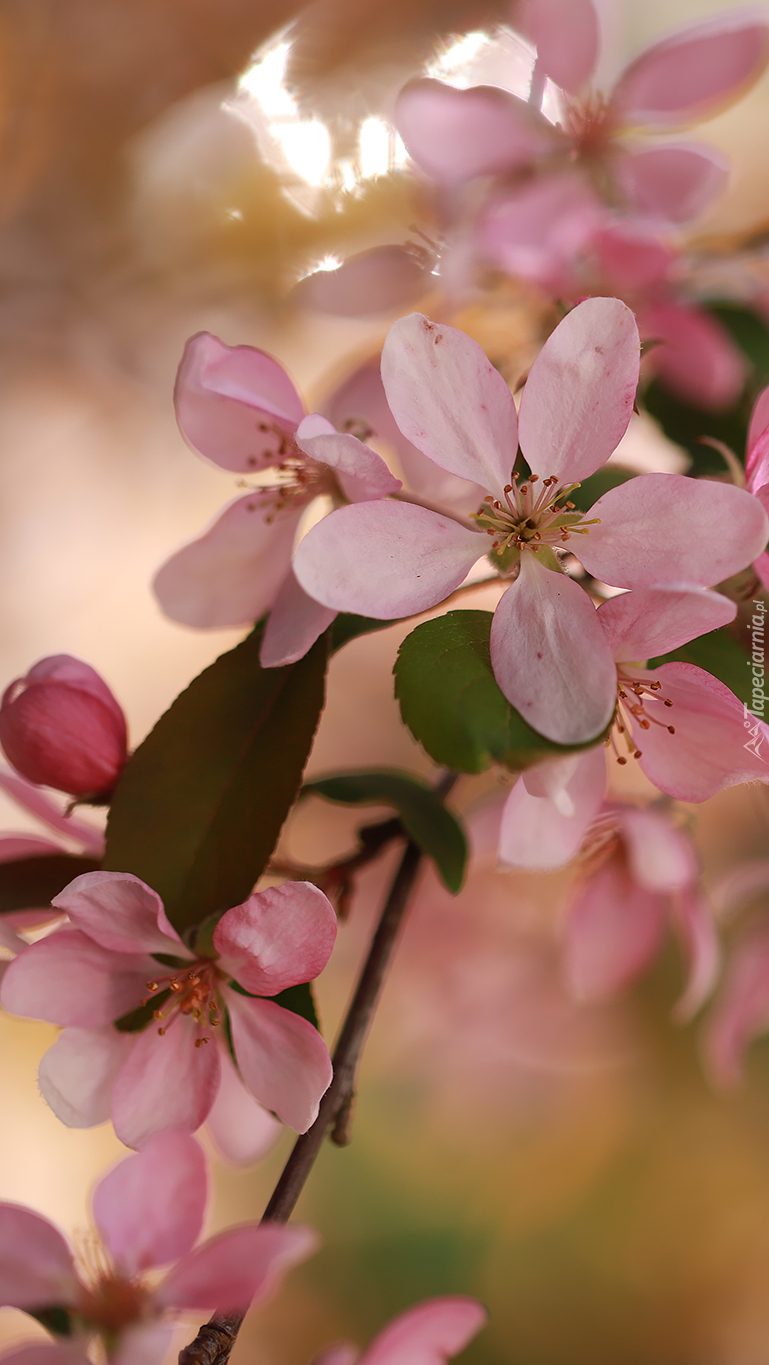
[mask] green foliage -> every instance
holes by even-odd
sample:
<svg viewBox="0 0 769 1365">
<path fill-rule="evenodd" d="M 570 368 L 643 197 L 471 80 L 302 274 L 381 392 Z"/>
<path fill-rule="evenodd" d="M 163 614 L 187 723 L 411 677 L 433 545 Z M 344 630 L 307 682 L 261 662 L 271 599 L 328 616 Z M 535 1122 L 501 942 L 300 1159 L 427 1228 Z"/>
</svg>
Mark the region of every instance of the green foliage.
<svg viewBox="0 0 769 1365">
<path fill-rule="evenodd" d="M 59 894 L 73 879 L 82 874 L 98 870 L 101 864 L 93 859 L 61 853 L 38 855 L 0 863 L 0 913 L 48 907 L 53 897 Z"/>
<path fill-rule="evenodd" d="M 495 680 L 491 665 L 489 642 L 492 613 L 475 610 L 457 610 L 420 625 L 403 641 L 395 667 L 396 693 L 404 722 L 435 762 L 466 773 L 478 773 L 495 761 L 517 771 L 545 758 L 574 751 L 549 741 L 534 731 L 507 701 Z"/>
<path fill-rule="evenodd" d="M 331 654 L 335 653 L 346 644 L 357 637 L 382 630 L 394 624 L 393 620 L 383 620 L 346 613 L 340 613 L 333 622 L 330 629 L 331 643 Z"/>
<path fill-rule="evenodd" d="M 305 785 L 304 793 L 321 796 L 328 800 L 344 804 L 384 804 L 395 809 L 407 834 L 434 863 L 446 887 L 454 893 L 459 891 L 464 880 L 467 858 L 467 843 L 462 827 L 434 790 L 421 779 L 403 771 L 384 769 L 345 773 L 314 781 Z"/>
<path fill-rule="evenodd" d="M 702 636 L 667 654 L 649 661 L 648 667 L 652 669 L 669 662 L 678 661 L 696 665 L 716 677 L 732 690 L 741 701 L 750 705 L 752 678 L 749 656 L 727 628 L 721 628 Z"/>
</svg>

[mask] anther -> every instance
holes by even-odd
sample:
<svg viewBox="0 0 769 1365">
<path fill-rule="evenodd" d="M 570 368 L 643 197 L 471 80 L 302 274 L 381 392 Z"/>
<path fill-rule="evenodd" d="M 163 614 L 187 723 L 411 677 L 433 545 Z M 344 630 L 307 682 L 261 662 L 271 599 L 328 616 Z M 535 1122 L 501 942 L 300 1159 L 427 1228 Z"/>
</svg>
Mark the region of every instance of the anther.
<svg viewBox="0 0 769 1365">
<path fill-rule="evenodd" d="M 539 476 L 535 473 L 534 473 L 530 475 L 530 483 L 534 483 L 538 480 Z"/>
<path fill-rule="evenodd" d="M 204 1044 L 206 1044 L 210 1041 L 208 1037 L 204 1036 L 199 1038 L 195 1040 L 195 1047 L 198 1048 Z"/>
<path fill-rule="evenodd" d="M 667 707 L 671 707 L 674 705 L 673 704 L 672 700 L 668 699 L 664 699 L 664 705 Z"/>
<path fill-rule="evenodd" d="M 648 684 L 649 690 L 654 691 L 660 691 L 662 684 L 658 681 L 653 681 Z"/>
<path fill-rule="evenodd" d="M 673 735 L 676 733 L 675 728 L 674 726 L 668 726 L 667 729 L 670 734 Z"/>
<path fill-rule="evenodd" d="M 150 981 L 146 983 L 146 988 L 151 992 L 156 992 L 158 989 L 158 982 L 154 981 Z"/>
<path fill-rule="evenodd" d="M 623 766 L 627 764 L 627 759 L 622 756 L 617 756 L 617 763 Z"/>
</svg>

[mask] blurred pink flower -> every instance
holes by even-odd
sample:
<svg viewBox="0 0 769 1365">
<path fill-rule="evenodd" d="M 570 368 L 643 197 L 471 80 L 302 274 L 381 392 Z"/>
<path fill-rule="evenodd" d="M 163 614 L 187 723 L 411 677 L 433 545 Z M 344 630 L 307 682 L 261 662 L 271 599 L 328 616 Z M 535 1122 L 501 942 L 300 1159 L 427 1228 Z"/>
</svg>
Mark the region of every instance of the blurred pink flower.
<svg viewBox="0 0 769 1365">
<path fill-rule="evenodd" d="M 251 1138 L 253 1100 L 301 1133 L 311 1125 L 332 1074 L 327 1049 L 316 1029 L 302 1017 L 266 998 L 315 977 L 326 964 L 336 937 L 336 917 L 325 895 L 308 882 L 290 882 L 254 895 L 220 917 L 209 943 L 200 943 L 197 953 L 186 947 L 167 918 L 158 895 L 132 874 L 96 872 L 77 877 L 53 903 L 70 921 L 22 951 L 4 973 L 2 1004 L 11 1012 L 63 1025 L 65 1030 L 41 1062 L 39 1081 L 44 1098 L 67 1126 L 88 1127 L 112 1117 L 117 1135 L 129 1146 L 140 1147 L 156 1133 L 172 1127 L 194 1132 L 221 1102 L 224 1112 L 214 1126 L 227 1153 L 226 1120 L 239 1108 L 246 1130 L 235 1141 L 247 1145 Z M 245 1095 L 231 1094 L 235 1081 L 226 1034 L 230 1037 Z M 134 1021 L 131 1016 L 151 1001 L 155 1011 Z M 209 1046 L 215 1034 L 221 1045 Z"/>
<path fill-rule="evenodd" d="M 739 928 L 729 949 L 723 979 L 706 1024 L 703 1039 L 703 1050 L 705 1066 L 714 1083 L 725 1088 L 736 1086 L 743 1078 L 745 1052 L 752 1040 L 769 1030 L 769 926 L 764 915 L 750 919 Z M 766 900 L 769 889 L 769 861 L 754 860 L 739 864 L 714 888 L 713 897 L 720 913 L 727 920 L 752 902 Z"/>
<path fill-rule="evenodd" d="M 609 724 L 616 702 L 616 670 L 589 596 L 561 571 L 555 551 L 580 536 L 579 558 L 589 573 L 614 586 L 633 588 L 663 581 L 712 585 L 739 569 L 767 544 L 769 523 L 762 508 L 742 490 L 674 475 L 644 475 L 608 492 L 585 517 L 565 498 L 609 458 L 626 430 L 635 400 L 639 361 L 639 338 L 632 314 L 618 299 L 590 299 L 577 306 L 555 329 L 532 365 L 517 416 L 512 394 L 481 348 L 464 333 L 413 314 L 393 324 L 382 352 L 382 375 L 388 403 L 403 434 L 440 468 L 492 490 L 469 525 L 421 506 L 386 499 L 339 509 L 311 530 L 298 547 L 293 568 L 303 590 L 329 608 L 389 619 L 420 613 L 447 598 L 484 552 L 481 536 L 492 536 L 491 562 L 505 578 L 518 574 L 496 609 L 491 635 L 491 662 L 502 692 L 536 730 L 559 743 L 576 744 L 595 738 Z M 519 484 L 513 470 L 519 440 L 532 477 Z"/>
<path fill-rule="evenodd" d="M 43 658 L 5 690 L 0 707 L 0 739 L 7 758 L 20 775 L 35 784 L 49 786 L 81 799 L 108 799 L 128 757 L 126 721 L 121 707 L 98 673 L 88 665 L 66 654 Z"/>
<path fill-rule="evenodd" d="M 487 1321 L 487 1309 L 477 1300 L 462 1296 L 447 1296 L 424 1301 L 397 1316 L 380 1331 L 362 1353 L 352 1343 L 340 1342 L 326 1349 L 313 1361 L 313 1365 L 441 1365 L 463 1350 Z"/>
<path fill-rule="evenodd" d="M 170 1343 L 173 1317 L 188 1310 L 243 1311 L 254 1301 L 262 1303 L 275 1288 L 285 1271 L 314 1252 L 318 1240 L 310 1228 L 248 1223 L 229 1229 L 194 1248 L 203 1225 L 208 1193 L 205 1157 L 196 1140 L 184 1132 L 170 1131 L 153 1137 L 142 1152 L 120 1162 L 97 1185 L 92 1203 L 99 1236 L 80 1269 L 62 1235 L 48 1220 L 20 1205 L 0 1202 L 0 1305 L 16 1307 L 50 1321 L 58 1309 L 72 1332 L 55 1343 L 34 1343 L 4 1355 L 1 1360 L 18 1365 L 89 1365 L 88 1344 L 96 1339 L 110 1365 L 160 1365 Z M 146 1272 L 172 1265 L 160 1282 L 146 1280 Z"/>
<path fill-rule="evenodd" d="M 291 556 L 301 517 L 314 499 L 329 494 L 337 504 L 383 497 L 401 488 L 381 457 L 347 432 L 337 432 L 326 419 L 316 414 L 308 416 L 293 383 L 276 359 L 250 346 L 227 347 L 211 334 L 199 333 L 187 343 L 176 382 L 176 412 L 182 434 L 193 449 L 221 468 L 246 474 L 274 471 L 273 482 L 258 485 L 229 504 L 203 535 L 173 555 L 156 574 L 153 587 L 164 611 L 173 619 L 199 628 L 248 624 L 271 612 L 262 647 L 262 664 L 269 667 L 292 662 L 302 656 L 337 614 L 307 597 L 291 572 Z"/>
</svg>

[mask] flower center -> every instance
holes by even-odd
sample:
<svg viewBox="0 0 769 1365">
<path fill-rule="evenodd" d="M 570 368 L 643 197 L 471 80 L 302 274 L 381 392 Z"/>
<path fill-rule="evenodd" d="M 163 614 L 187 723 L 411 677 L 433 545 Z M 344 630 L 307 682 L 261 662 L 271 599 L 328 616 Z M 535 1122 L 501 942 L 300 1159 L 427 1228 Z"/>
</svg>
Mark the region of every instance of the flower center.
<svg viewBox="0 0 769 1365">
<path fill-rule="evenodd" d="M 598 815 L 589 827 L 577 858 L 578 869 L 584 877 L 589 877 L 611 858 L 622 852 L 623 846 L 620 830 L 614 814 L 608 811 Z"/>
<path fill-rule="evenodd" d="M 162 997 L 153 1013 L 154 1020 L 162 1021 L 157 1031 L 163 1037 L 174 1020 L 182 1016 L 191 1016 L 195 1023 L 212 1028 L 218 1027 L 221 1022 L 221 1012 L 217 992 L 217 982 L 221 974 L 211 959 L 202 958 L 196 961 L 186 969 L 153 978 L 145 984 L 150 994 L 141 1002 L 144 1006 L 154 997 Z M 199 1047 L 209 1041 L 209 1035 L 202 1034 L 195 1039 L 195 1046 Z"/>
<path fill-rule="evenodd" d="M 605 95 L 598 91 L 590 91 L 587 95 L 580 99 L 570 101 L 566 107 L 564 124 L 565 129 L 573 144 L 576 159 L 590 161 L 598 159 L 607 152 L 614 134 L 614 120 L 611 115 L 609 103 Z"/>
<path fill-rule="evenodd" d="M 617 702 L 613 725 L 607 741 L 620 765 L 626 765 L 629 756 L 637 759 L 642 756 L 642 750 L 637 747 L 633 735 L 633 723 L 643 730 L 649 730 L 653 724 L 665 730 L 671 735 L 675 735 L 675 727 L 654 713 L 661 705 L 671 709 L 674 702 L 661 694 L 662 683 L 656 680 L 644 681 L 624 676 L 618 667 L 617 674 L 618 679 Z M 625 755 L 619 751 L 623 745 L 627 751 Z"/>
<path fill-rule="evenodd" d="M 489 495 L 476 513 L 471 514 L 480 529 L 493 537 L 492 550 L 506 568 L 516 561 L 521 551 L 528 550 L 536 553 L 545 547 L 563 547 L 573 534 L 587 534 L 590 526 L 598 523 L 599 519 L 586 520 L 571 501 L 565 500 L 580 484 L 559 485 L 556 475 L 544 479 L 538 489 L 539 475 L 533 474 L 522 484 L 517 483 L 521 475 L 513 474 L 513 482 L 504 488 L 504 504 Z"/>
<path fill-rule="evenodd" d="M 151 1290 L 138 1278 L 126 1278 L 114 1267 L 100 1239 L 91 1232 L 76 1233 L 76 1258 L 80 1265 L 82 1277 L 75 1307 L 78 1315 L 88 1327 L 108 1337 L 144 1317 L 151 1297 Z"/>
<path fill-rule="evenodd" d="M 276 515 L 292 505 L 298 508 L 317 496 L 324 494 L 339 495 L 339 490 L 332 472 L 329 467 L 309 457 L 275 425 L 260 422 L 259 430 L 263 432 L 273 432 L 276 439 L 276 450 L 269 463 L 269 468 L 274 477 L 274 482 L 254 485 L 240 479 L 238 486 L 249 490 L 254 496 L 248 506 L 249 512 L 269 508 L 266 518 L 267 524 L 271 524 Z M 256 457 L 250 457 L 249 462 L 256 464 Z"/>
</svg>

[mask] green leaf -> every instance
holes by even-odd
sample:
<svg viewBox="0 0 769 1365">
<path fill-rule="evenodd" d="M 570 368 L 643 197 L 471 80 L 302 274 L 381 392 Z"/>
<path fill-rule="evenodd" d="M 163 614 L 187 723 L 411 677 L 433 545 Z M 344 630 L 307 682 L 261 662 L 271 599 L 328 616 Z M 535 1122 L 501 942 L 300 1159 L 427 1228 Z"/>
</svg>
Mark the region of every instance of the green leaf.
<svg viewBox="0 0 769 1365">
<path fill-rule="evenodd" d="M 389 805 L 396 810 L 407 834 L 434 863 L 446 887 L 454 893 L 458 892 L 464 880 L 468 850 L 464 832 L 460 824 L 433 789 L 420 778 L 396 769 L 383 769 L 350 772 L 316 780 L 305 785 L 302 793 L 318 795 L 336 803 Z"/>
<path fill-rule="evenodd" d="M 751 309 L 732 301 L 712 302 L 707 309 L 712 316 L 724 326 L 750 363 L 753 373 L 753 380 L 756 388 L 762 388 L 769 380 L 769 328 L 766 319 Z"/>
<path fill-rule="evenodd" d="M 701 442 L 703 436 L 715 438 L 730 448 L 741 461 L 745 449 L 749 409 L 742 401 L 732 409 L 718 413 L 708 412 L 684 401 L 655 380 L 648 387 L 644 396 L 644 406 L 670 440 L 686 449 L 692 457 L 692 472 L 700 475 L 725 473 L 724 459 L 717 451 Z"/>
<path fill-rule="evenodd" d="M 280 668 L 262 670 L 258 660 L 262 629 L 256 629 L 239 645 L 213 662 L 174 702 L 129 761 L 116 788 L 107 827 L 106 869 L 135 873 L 158 892 L 174 927 L 180 932 L 246 899 L 264 868 L 297 792 L 324 702 L 328 640 L 324 635 L 300 662 Z"/>
<path fill-rule="evenodd" d="M 319 1029 L 319 1022 L 311 983 L 307 982 L 286 988 L 275 996 L 271 998 L 273 1002 L 303 1017 L 315 1027 Z M 233 980 L 229 987 L 236 992 L 250 998 L 262 998 L 255 996 Z"/>
<path fill-rule="evenodd" d="M 570 494 L 570 498 L 582 512 L 588 512 L 595 502 L 606 493 L 633 477 L 633 471 L 619 466 L 610 466 L 606 465 L 587 478 Z"/>
<path fill-rule="evenodd" d="M 458 610 L 419 625 L 403 642 L 395 665 L 396 692 L 405 724 L 437 763 L 463 772 L 478 773 L 496 761 L 516 772 L 549 756 L 573 752 L 575 748 L 557 745 L 535 732 L 507 701 L 495 680 L 491 665 L 489 643 L 492 613 L 475 610 Z"/>
<path fill-rule="evenodd" d="M 333 622 L 330 629 L 331 641 L 331 654 L 335 653 L 346 644 L 357 637 L 382 630 L 394 624 L 394 620 L 384 620 L 366 617 L 348 613 L 340 613 Z"/>
<path fill-rule="evenodd" d="M 716 677 L 732 690 L 740 700 L 749 705 L 751 701 L 752 676 L 749 656 L 739 643 L 726 628 L 722 627 L 698 638 L 668 654 L 649 661 L 648 666 L 652 670 L 666 663 L 677 661 L 694 664 Z"/>
<path fill-rule="evenodd" d="M 77 876 L 100 869 L 101 863 L 92 859 L 63 853 L 38 855 L 0 863 L 0 913 L 8 913 L 20 910 L 48 907 L 53 897 L 57 895 Z"/>
</svg>

